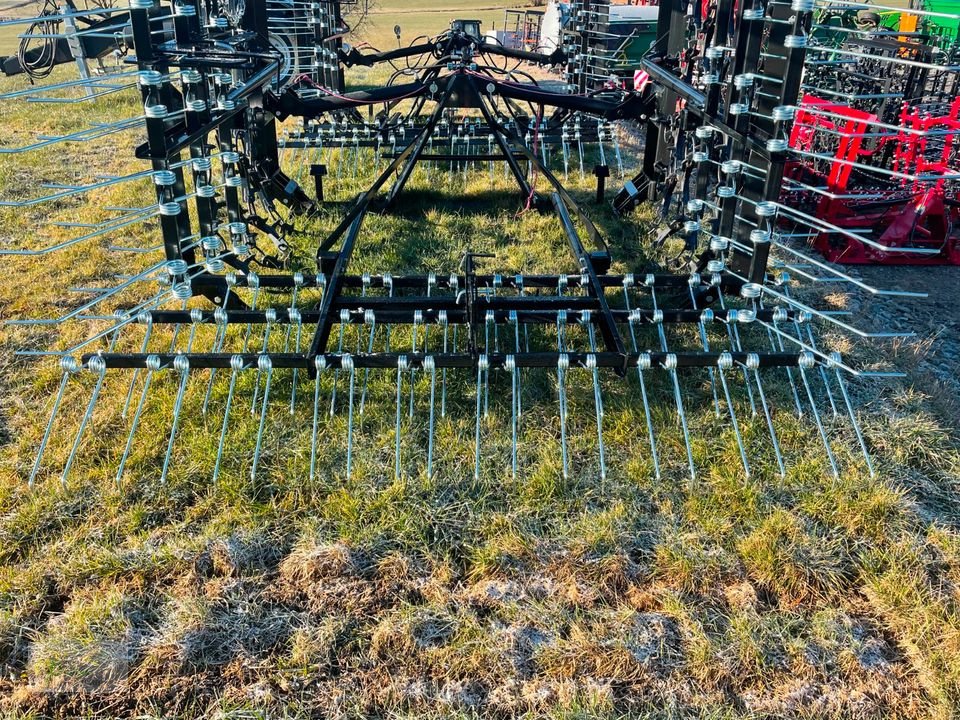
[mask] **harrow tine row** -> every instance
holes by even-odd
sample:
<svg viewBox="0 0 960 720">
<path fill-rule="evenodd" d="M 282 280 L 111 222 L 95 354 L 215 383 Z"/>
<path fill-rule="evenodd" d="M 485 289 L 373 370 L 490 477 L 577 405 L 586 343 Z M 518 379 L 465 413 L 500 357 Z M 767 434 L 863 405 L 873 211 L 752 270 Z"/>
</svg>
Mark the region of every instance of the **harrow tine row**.
<svg viewBox="0 0 960 720">
<path fill-rule="evenodd" d="M 438 372 L 443 366 L 463 370 L 475 363 L 474 475 L 481 477 L 486 412 L 483 407 L 485 376 L 492 370 L 509 374 L 511 447 L 507 466 L 515 478 L 521 470 L 517 443 L 522 423 L 521 399 L 522 373 L 550 372 L 548 354 L 457 356 L 423 355 L 355 356 L 344 354 L 318 356 L 313 365 L 314 374 L 312 400 L 310 478 L 316 479 L 318 439 L 325 393 L 333 393 L 340 385 L 348 397 L 338 413 L 347 416 L 345 475 L 349 480 L 352 470 L 359 369 L 369 368 L 396 375 L 394 472 L 398 478 L 405 472 L 401 440 L 406 436 L 403 423 L 409 407 L 416 407 L 417 383 L 410 381 L 410 370 L 421 369 L 428 378 L 427 441 L 423 472 L 432 477 L 438 402 L 437 393 Z M 257 373 L 263 376 L 262 392 L 253 416 L 257 430 L 249 468 L 251 479 L 256 481 L 269 415 L 277 416 L 276 402 L 270 403 L 276 372 L 283 372 L 294 388 L 293 370 L 309 370 L 299 357 L 279 355 L 168 355 L 123 356 L 123 366 L 137 365 L 147 370 L 114 479 L 119 483 L 123 479 L 155 378 L 167 374 L 176 380 L 175 398 L 159 482 L 167 481 L 189 387 L 203 395 L 206 383 L 196 378 L 212 366 L 230 370 L 213 473 L 214 482 L 220 477 L 232 411 L 236 411 L 238 380 L 253 377 L 253 387 L 258 388 Z M 745 473 L 750 474 L 749 452 L 740 429 L 727 375 L 736 367 L 748 367 L 762 394 L 761 366 L 769 373 L 784 367 L 798 368 L 833 473 L 840 473 L 807 371 L 818 366 L 810 354 L 795 356 L 736 355 L 725 352 L 716 354 L 714 366 L 707 366 L 703 355 L 642 353 L 628 359 L 637 375 L 647 427 L 651 462 L 659 478 L 663 454 L 652 417 L 648 385 L 650 372 L 666 371 L 670 377 L 668 394 L 673 396 L 679 418 L 683 417 L 684 402 L 680 384 L 680 368 L 711 367 L 722 384 L 731 426 Z M 569 447 L 569 374 L 583 371 L 590 387 L 596 425 L 596 470 L 603 481 L 609 472 L 604 434 L 603 366 L 609 367 L 612 359 L 602 353 L 563 353 L 557 355 L 555 371 L 561 460 L 564 477 L 570 477 L 572 464 Z M 61 475 L 64 485 L 82 445 L 109 369 L 115 369 L 116 357 L 106 353 L 85 358 L 82 364 L 66 357 L 61 364 L 64 374 L 29 481 L 33 484 L 41 472 L 45 450 L 57 422 L 58 411 L 70 379 L 85 370 L 96 379 Z M 873 466 L 840 371 L 835 372 L 853 430 L 857 437 L 867 466 L 873 473 Z M 785 462 L 774 429 L 770 407 L 764 402 L 767 425 L 780 476 L 786 476 Z M 683 439 L 691 480 L 697 477 L 690 434 L 684 429 Z M 333 376 L 339 369 L 346 377 Z"/>
</svg>

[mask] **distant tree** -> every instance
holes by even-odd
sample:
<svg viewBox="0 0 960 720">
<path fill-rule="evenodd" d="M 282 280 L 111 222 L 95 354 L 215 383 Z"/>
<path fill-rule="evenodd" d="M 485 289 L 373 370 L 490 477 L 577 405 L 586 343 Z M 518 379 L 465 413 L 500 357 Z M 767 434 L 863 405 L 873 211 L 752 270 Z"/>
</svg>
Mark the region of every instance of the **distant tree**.
<svg viewBox="0 0 960 720">
<path fill-rule="evenodd" d="M 370 13 L 380 6 L 380 0 L 361 0 L 353 4 L 342 4 L 341 7 L 342 16 L 353 32 L 358 31 L 365 24 L 369 17 Z"/>
</svg>

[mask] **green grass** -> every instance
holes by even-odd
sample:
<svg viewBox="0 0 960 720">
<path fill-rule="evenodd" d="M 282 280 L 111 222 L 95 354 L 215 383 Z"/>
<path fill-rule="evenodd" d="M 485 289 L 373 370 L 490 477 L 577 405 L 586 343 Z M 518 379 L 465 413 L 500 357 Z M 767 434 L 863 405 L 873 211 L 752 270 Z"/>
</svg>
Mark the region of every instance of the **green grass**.
<svg viewBox="0 0 960 720">
<path fill-rule="evenodd" d="M 403 477 L 393 478 L 395 374 L 372 373 L 367 411 L 355 434 L 355 472 L 344 476 L 346 420 L 342 413 L 320 425 L 318 476 L 308 480 L 313 385 L 302 380 L 295 417 L 287 417 L 291 378 L 277 375 L 257 484 L 247 474 L 258 420 L 248 412 L 253 378 L 241 381 L 221 480 L 210 482 L 228 383 L 221 373 L 207 419 L 199 416 L 205 382 L 192 381 L 168 483 L 158 484 L 176 388 L 173 378 L 158 377 L 122 484 L 112 478 L 130 424 L 120 416 L 129 376 L 110 376 L 67 487 L 58 480 L 89 394 L 90 377 L 72 385 L 37 488 L 25 484 L 60 375 L 54 364 L 12 358 L 17 347 L 71 346 L 98 324 L 48 331 L 0 326 L 3 387 L 0 414 L 0 711 L 13 717 L 70 716 L 366 717 L 735 718 L 951 718 L 960 702 L 960 547 L 956 419 L 924 392 L 925 380 L 902 347 L 897 361 L 912 374 L 904 381 L 852 385 L 879 476 L 867 474 L 848 423 L 825 418 L 844 472 L 834 480 L 810 419 L 796 420 L 784 375 L 767 382 L 789 471 L 779 478 L 762 417 L 752 418 L 742 388 L 734 396 L 755 472 L 745 478 L 732 432 L 718 430 L 706 374 L 684 384 L 698 475 L 690 482 L 668 380 L 649 376 L 663 473 L 655 479 L 636 380 L 606 382 L 604 431 L 611 474 L 600 481 L 590 378 L 580 371 L 570 374 L 572 475 L 562 478 L 555 384 L 551 377 L 526 373 L 519 477 L 510 475 L 509 381 L 493 377 L 491 417 L 482 426 L 483 474 L 473 479 L 473 378 L 451 377 L 448 417 L 437 422 L 436 477 L 424 476 L 428 381 L 418 374 L 415 420 L 402 420 Z M 503 272 L 570 271 L 571 262 L 555 218 L 530 212 L 517 219 L 518 200 L 500 169 L 492 186 L 483 167 L 466 178 L 417 170 L 401 214 L 369 217 L 354 269 L 451 272 L 466 249 L 495 252 Z M 3 259 L 7 274 L 0 286 L 0 317 L 53 316 L 81 301 L 60 288 L 108 283 L 121 262 L 150 263 L 108 251 L 110 244 L 150 246 L 157 233 L 137 226 L 44 259 Z M 132 156 L 136 134 L 113 139 L 110 153 L 81 145 L 0 158 L 0 198 L 26 197 L 43 181 L 74 181 L 144 169 Z M 109 207 L 152 203 L 148 182 L 49 207 L 0 211 L 0 244 L 38 246 L 76 234 L 48 222 L 103 220 Z M 8 145 L 86 121 L 139 113 L 137 100 L 121 95 L 82 106 L 0 105 Z M 660 256 L 645 243 L 652 226 L 648 212 L 622 223 L 591 203 L 591 183 L 571 174 L 571 189 L 606 233 L 619 261 L 614 271 L 644 272 Z M 369 27 L 371 43 L 387 46 L 397 16 L 407 38 L 445 28 L 452 12 L 388 14 L 394 2 Z M 310 249 L 339 219 L 333 205 L 312 222 L 297 249 L 297 265 L 310 269 Z M 334 202 L 351 199 L 367 179 L 346 173 L 328 185 Z M 864 345 L 857 360 L 876 363 L 878 349 Z M 328 403 L 332 377 L 321 388 Z"/>
</svg>

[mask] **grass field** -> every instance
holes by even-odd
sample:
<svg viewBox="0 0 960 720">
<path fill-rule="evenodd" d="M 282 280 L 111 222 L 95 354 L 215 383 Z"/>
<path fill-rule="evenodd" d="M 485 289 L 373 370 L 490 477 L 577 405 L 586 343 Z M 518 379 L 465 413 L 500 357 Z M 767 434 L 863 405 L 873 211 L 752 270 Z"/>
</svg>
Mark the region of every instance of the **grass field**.
<svg viewBox="0 0 960 720">
<path fill-rule="evenodd" d="M 236 411 L 221 479 L 211 480 L 227 383 L 219 379 L 210 416 L 200 417 L 201 391 L 189 394 L 167 484 L 158 483 L 176 390 L 173 378 L 158 379 L 124 479 L 113 478 L 130 422 L 120 416 L 130 376 L 110 378 L 66 488 L 58 478 L 89 396 L 90 378 L 72 387 L 36 488 L 25 484 L 61 376 L 55 364 L 13 357 L 14 349 L 71 346 L 98 324 L 57 328 L 0 327 L 0 713 L 7 717 L 416 718 L 955 718 L 960 704 L 960 454 L 957 404 L 921 363 L 937 348 L 932 337 L 852 349 L 858 362 L 871 365 L 888 356 L 908 378 L 851 383 L 878 476 L 867 473 L 848 422 L 826 418 L 843 473 L 831 476 L 814 425 L 791 414 L 788 390 L 769 386 L 789 471 L 778 476 L 762 418 L 750 418 L 745 396 L 735 398 L 755 471 L 745 478 L 731 430 L 718 431 L 707 385 L 692 388 L 687 398 L 698 478 L 690 481 L 669 388 L 663 378 L 650 381 L 663 465 L 660 480 L 653 473 L 636 382 L 605 383 L 605 434 L 611 474 L 602 482 L 597 469 L 592 390 L 586 372 L 570 377 L 572 476 L 561 476 L 555 389 L 550 378 L 531 378 L 520 443 L 521 473 L 509 473 L 509 381 L 494 380 L 492 416 L 483 424 L 484 473 L 473 479 L 474 398 L 470 378 L 451 381 L 449 416 L 438 423 L 435 477 L 423 473 L 427 386 L 417 385 L 417 421 L 403 421 L 404 475 L 394 479 L 393 377 L 372 376 L 369 406 L 356 434 L 354 473 L 344 477 L 346 420 L 342 413 L 321 426 L 317 478 L 308 478 L 312 405 L 307 382 L 293 418 L 269 424 L 256 485 L 247 472 L 258 418 Z M 416 173 L 401 214 L 368 218 L 356 272 L 453 271 L 466 250 L 495 252 L 504 271 L 569 271 L 571 264 L 555 217 L 518 212 L 516 195 L 500 170 L 492 184 L 483 168 L 467 178 Z M 105 285 L 131 264 L 146 268 L 156 257 L 117 254 L 110 245 L 149 247 L 158 241 L 154 228 L 140 225 L 41 259 L 1 258 L 0 319 L 58 316 L 86 297 L 63 288 Z M 25 155 L 0 155 L 0 200 L 34 197 L 41 182 L 74 182 L 144 170 L 133 158 L 135 132 L 90 145 L 55 146 Z M 24 209 L 0 208 L 0 248 L 46 245 L 78 234 L 50 221 L 98 222 L 110 216 L 109 207 L 149 205 L 154 191 L 146 182 L 114 187 L 95 197 Z M 121 93 L 84 106 L 0 103 L 4 148 L 95 120 L 139 114 L 139 99 Z M 460 0 L 385 2 L 362 38 L 386 48 L 399 22 L 405 39 L 441 31 L 457 13 L 499 23 L 503 13 Z M 648 246 L 649 212 L 622 223 L 591 203 L 592 186 L 573 173 L 571 188 L 607 235 L 621 271 L 645 272 L 658 257 Z M 347 200 L 364 186 L 346 171 L 330 190 L 333 201 Z M 830 300 L 869 325 L 876 309 L 836 294 Z M 331 206 L 305 230 L 320 235 L 337 224 L 339 208 Z M 273 416 L 283 415 L 292 383 L 278 378 Z M 311 240 L 304 238 L 297 263 L 309 270 Z M 27 86 L 17 79 L 0 81 L 0 93 Z M 382 74 L 352 75 L 358 85 L 383 80 Z M 250 398 L 252 380 L 238 394 Z"/>
</svg>

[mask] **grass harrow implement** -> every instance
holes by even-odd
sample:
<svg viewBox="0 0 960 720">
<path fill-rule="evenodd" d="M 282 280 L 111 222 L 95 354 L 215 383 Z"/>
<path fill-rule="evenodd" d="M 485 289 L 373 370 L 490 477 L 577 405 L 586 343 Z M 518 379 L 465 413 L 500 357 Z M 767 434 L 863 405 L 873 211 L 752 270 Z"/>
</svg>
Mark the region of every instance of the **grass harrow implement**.
<svg viewBox="0 0 960 720">
<path fill-rule="evenodd" d="M 106 455 L 119 483 L 156 428 L 147 424 L 161 395 L 169 401 L 156 477 L 163 483 L 184 459 L 177 442 L 186 431 L 203 435 L 211 477 L 239 467 L 255 482 L 266 473 L 353 475 L 360 436 L 400 475 L 525 473 L 536 460 L 524 437 L 556 449 L 556 474 L 612 473 L 624 440 L 641 439 L 649 473 L 697 476 L 700 439 L 690 413 L 712 417 L 706 432 L 726 436 L 745 475 L 758 471 L 751 453 L 763 446 L 761 473 L 785 474 L 792 460 L 777 431 L 786 415 L 812 421 L 830 471 L 838 475 L 844 461 L 833 452 L 831 431 L 853 432 L 871 472 L 870 458 L 848 390 L 849 377 L 869 375 L 822 343 L 819 327 L 857 339 L 875 336 L 822 309 L 790 274 L 838 282 L 886 296 L 798 251 L 781 237 L 781 221 L 821 222 L 779 202 L 814 8 L 812 2 L 720 3 L 716 34 L 703 37 L 702 59 L 675 54 L 687 45 L 690 26 L 680 4 L 661 5 L 662 54 L 644 65 L 655 85 L 641 93 L 614 89 L 577 93 L 557 92 L 499 61 L 564 65 L 564 49 L 547 56 L 488 43 L 459 26 L 405 49 L 365 52 L 342 45 L 343 24 L 338 3 L 298 4 L 278 15 L 272 3 L 254 0 L 235 13 L 215 3 L 136 1 L 129 8 L 136 68 L 124 89 L 139 92 L 143 115 L 36 143 L 77 142 L 145 128 L 147 139 L 136 154 L 150 169 L 85 185 L 59 186 L 41 199 L 5 201 L 20 208 L 149 180 L 156 197 L 52 246 L 4 251 L 11 256 L 45 256 L 142 223 L 160 226 L 160 244 L 106 250 L 126 274 L 59 318 L 14 321 L 40 327 L 95 326 L 80 343 L 25 354 L 58 357 L 62 375 L 36 459 L 26 473 L 31 483 L 53 470 L 66 483 L 76 460 L 98 428 L 98 404 L 108 391 L 120 397 L 123 438 Z M 411 272 L 355 270 L 370 219 L 402 212 L 413 181 L 434 187 L 456 174 L 498 174 L 501 164 L 523 212 L 553 217 L 570 259 L 560 273 L 493 267 L 499 259 L 468 249 L 453 266 Z M 613 158 L 623 161 L 610 124 L 636 121 L 646 123 L 648 188 L 663 216 L 663 243 L 680 240 L 678 262 L 657 265 L 641 256 L 617 257 L 597 225 L 559 175 L 592 164 L 601 184 Z M 351 93 L 339 87 L 342 67 L 402 62 L 409 68 L 381 87 Z M 316 31 L 308 71 L 289 72 L 290 56 L 269 41 L 287 23 Z M 348 203 L 325 201 L 322 181 L 370 172 L 371 184 Z M 312 268 L 296 267 L 296 232 L 324 213 L 338 218 L 332 230 L 309 235 Z M 7 94 L 4 99 L 53 99 L 78 87 L 71 82 Z M 63 419 L 64 399 L 79 387 L 87 394 L 77 423 Z M 506 442 L 491 433 L 499 409 L 509 416 Z M 281 416 L 288 418 L 286 441 L 268 441 Z M 439 436 L 458 436 L 457 453 L 438 451 Z M 346 430 L 343 444 L 329 445 L 328 425 Z M 244 438 L 231 428 L 251 417 L 254 433 Z M 309 172 L 316 184 L 313 198 L 299 184 Z M 299 119 L 299 128 L 277 130 L 289 117 Z M 631 182 L 628 200 L 641 193 Z"/>
</svg>

